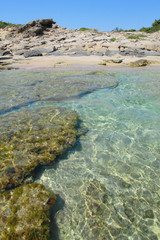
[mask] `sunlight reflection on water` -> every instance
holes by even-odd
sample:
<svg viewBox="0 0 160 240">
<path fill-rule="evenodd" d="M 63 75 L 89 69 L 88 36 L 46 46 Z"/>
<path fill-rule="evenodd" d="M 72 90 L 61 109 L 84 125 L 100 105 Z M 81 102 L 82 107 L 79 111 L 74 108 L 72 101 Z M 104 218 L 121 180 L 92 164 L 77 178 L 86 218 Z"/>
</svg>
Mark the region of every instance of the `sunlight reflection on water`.
<svg viewBox="0 0 160 240">
<path fill-rule="evenodd" d="M 116 76 L 112 75 L 106 78 L 113 78 L 114 82 L 113 87 L 104 83 L 105 76 L 97 78 L 93 75 L 66 73 L 61 74 L 52 72 L 39 72 L 37 73 L 27 72 L 5 73 L 1 73 L 1 80 L 3 76 L 3 87 L 0 91 L 2 115 L 4 110 L 17 111 L 24 108 L 32 109 L 43 106 L 52 106 L 65 107 L 69 109 L 77 111 L 81 120 L 88 130 L 87 134 L 80 137 L 75 148 L 70 150 L 68 154 L 64 156 L 52 167 L 46 167 L 41 175 L 37 180 L 56 193 L 61 204 L 58 208 L 55 218 L 57 228 L 56 233 L 52 230 L 53 239 L 70 240 L 117 239 L 160 239 L 160 144 L 160 74 L 152 71 L 144 72 L 116 73 Z M 86 90 L 86 95 L 76 96 L 80 93 L 84 93 Z M 87 82 L 86 87 L 84 87 L 84 76 Z M 64 81 L 69 87 L 65 89 Z M 64 96 L 60 100 L 56 96 Z M 78 83 L 74 86 L 74 80 Z M 59 100 L 53 101 L 53 98 L 56 98 Z M 19 104 L 21 108 L 15 108 Z M 8 78 L 9 82 L 5 83 Z"/>
<path fill-rule="evenodd" d="M 160 173 L 160 100 L 159 92 L 160 88 L 160 74 L 132 74 L 119 76 L 119 86 L 113 89 L 107 89 L 99 90 L 83 97 L 82 99 L 69 102 L 59 103 L 58 105 L 76 110 L 85 124 L 89 131 L 86 135 L 81 137 L 80 141 L 76 148 L 70 151 L 67 157 L 62 159 L 52 168 L 46 168 L 42 175 L 38 181 L 44 184 L 51 189 L 63 199 L 65 203 L 63 207 L 56 215 L 56 220 L 59 230 L 60 239 L 68 240 L 73 239 L 160 239 L 160 203 L 159 199 Z"/>
</svg>

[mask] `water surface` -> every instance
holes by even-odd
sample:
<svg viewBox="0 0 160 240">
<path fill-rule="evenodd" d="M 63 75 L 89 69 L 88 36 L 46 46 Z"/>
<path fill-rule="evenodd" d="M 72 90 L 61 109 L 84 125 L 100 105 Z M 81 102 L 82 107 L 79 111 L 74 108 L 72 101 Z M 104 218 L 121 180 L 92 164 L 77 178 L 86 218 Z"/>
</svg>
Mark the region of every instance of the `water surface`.
<svg viewBox="0 0 160 240">
<path fill-rule="evenodd" d="M 51 105 L 76 110 L 88 131 L 85 135 L 80 138 L 75 148 L 71 150 L 52 167 L 46 167 L 37 180 L 56 193 L 61 202 L 58 210 L 55 216 L 55 220 L 57 228 L 55 233 L 53 229 L 53 239 L 57 238 L 61 240 L 85 240 L 98 239 L 102 240 L 115 239 L 160 239 L 160 93 L 160 73 L 153 71 L 136 71 L 116 73 L 113 86 L 102 85 L 85 91 L 82 89 L 81 93 L 86 93 L 73 98 L 61 98 L 60 101 L 44 100 L 37 101 L 22 107 L 27 108 L 33 108 Z M 63 77 L 64 80 L 74 79 L 73 73 Z M 46 97 L 47 93 L 42 87 L 39 91 Z M 84 74 L 80 75 L 74 77 L 83 80 Z M 34 91 L 39 92 L 38 88 L 34 87 Z M 104 80 L 104 76 L 98 78 Z M 95 80 L 94 87 L 98 83 Z M 93 74 L 89 79 L 93 79 Z M 59 94 L 63 97 L 63 93 Z M 18 109 L 10 109 L 15 111 Z"/>
</svg>

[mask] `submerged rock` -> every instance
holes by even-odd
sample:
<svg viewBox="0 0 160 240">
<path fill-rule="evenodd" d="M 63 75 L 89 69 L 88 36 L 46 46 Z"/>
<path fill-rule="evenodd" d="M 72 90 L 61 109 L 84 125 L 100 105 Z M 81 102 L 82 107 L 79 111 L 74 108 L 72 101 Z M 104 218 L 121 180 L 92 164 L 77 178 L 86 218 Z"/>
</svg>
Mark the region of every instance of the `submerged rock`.
<svg viewBox="0 0 160 240">
<path fill-rule="evenodd" d="M 62 108 L 45 107 L 47 108 L 41 108 L 34 110 L 26 110 L 13 113 L 6 115 L 1 117 L 0 138 L 0 169 L 1 167 L 0 176 L 0 191 L 12 188 L 19 185 L 23 183 L 25 178 L 33 174 L 36 167 L 42 165 L 53 164 L 55 159 L 60 155 L 68 148 L 74 145 L 76 141 L 77 132 L 76 129 L 78 117 L 76 112 L 67 110 Z"/>
<path fill-rule="evenodd" d="M 33 184 L 25 185 L 19 187 L 13 190 L 7 191 L 0 195 L 0 216 L 1 214 L 0 223 L 0 239 L 2 240 L 6 239 L 19 240 L 23 239 L 28 240 L 37 239 L 45 240 L 49 239 L 50 231 L 49 226 L 50 228 L 50 216 L 49 211 L 50 207 L 54 204 L 56 199 L 55 195 L 48 190 L 46 190 L 44 186 L 40 184 L 34 183 Z"/>
<path fill-rule="evenodd" d="M 73 198 L 69 205 L 62 211 L 59 211 L 56 216 L 56 221 L 60 230 L 60 239 L 86 239 L 88 240 L 97 239 L 101 240 L 106 239 L 128 239 L 129 236 L 134 239 L 159 239 L 156 230 L 158 227 L 158 222 L 154 222 L 154 219 L 159 218 L 159 210 L 153 200 L 152 204 L 148 203 L 143 195 L 143 198 L 140 192 L 139 196 L 132 188 L 124 190 L 124 186 L 121 185 L 121 179 L 116 177 L 114 181 L 119 187 L 117 192 L 112 191 L 112 187 L 107 186 L 96 179 L 89 179 L 83 182 L 79 190 L 80 194 L 75 197 L 72 193 Z M 75 232 L 72 231 L 76 228 Z M 73 199 L 76 199 L 75 203 Z M 135 237 L 136 235 L 140 238 Z"/>
<path fill-rule="evenodd" d="M 98 75 L 96 71 L 88 72 L 67 72 L 45 71 L 27 72 L 15 71 L 10 73 L 5 72 L 1 73 L 1 85 L 3 85 L 3 91 L 0 91 L 0 103 L 1 101 L 0 110 L 0 114 L 7 113 L 35 103 L 35 102 L 46 101 L 54 102 L 57 101 L 68 101 L 79 98 L 85 94 L 90 93 L 98 89 L 107 87 L 108 88 L 113 88 L 117 86 L 118 82 L 117 76 L 113 73 L 102 72 L 98 71 Z"/>
<path fill-rule="evenodd" d="M 139 60 L 138 60 L 134 62 L 129 63 L 129 66 L 132 67 L 141 67 L 149 65 L 151 62 L 147 60 L 143 59 Z"/>
</svg>

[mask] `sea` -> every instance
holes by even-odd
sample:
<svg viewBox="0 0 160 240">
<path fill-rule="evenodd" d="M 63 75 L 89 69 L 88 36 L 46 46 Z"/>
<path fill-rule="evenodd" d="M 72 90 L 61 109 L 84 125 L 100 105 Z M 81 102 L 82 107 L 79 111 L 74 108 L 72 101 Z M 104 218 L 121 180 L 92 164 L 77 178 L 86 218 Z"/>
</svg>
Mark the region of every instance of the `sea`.
<svg viewBox="0 0 160 240">
<path fill-rule="evenodd" d="M 32 109 L 51 106 L 56 107 L 63 107 L 77 112 L 82 125 L 87 130 L 77 140 L 76 145 L 57 160 L 53 166 L 46 166 L 41 168 L 35 177 L 35 181 L 44 185 L 55 193 L 57 197 L 56 203 L 52 210 L 51 239 L 64 240 L 106 240 L 110 239 L 123 240 L 153 240 L 160 239 L 160 69 L 151 67 L 136 69 L 105 68 L 96 70 L 92 67 L 74 67 L 59 69 L 52 69 L 14 70 L 0 72 L 0 114 L 8 117 L 11 112 L 21 111 L 25 109 Z M 74 78 L 77 83 L 82 81 L 82 86 L 74 87 Z M 103 84 L 106 78 L 108 82 Z M 113 84 L 108 84 L 111 80 Z"/>
</svg>

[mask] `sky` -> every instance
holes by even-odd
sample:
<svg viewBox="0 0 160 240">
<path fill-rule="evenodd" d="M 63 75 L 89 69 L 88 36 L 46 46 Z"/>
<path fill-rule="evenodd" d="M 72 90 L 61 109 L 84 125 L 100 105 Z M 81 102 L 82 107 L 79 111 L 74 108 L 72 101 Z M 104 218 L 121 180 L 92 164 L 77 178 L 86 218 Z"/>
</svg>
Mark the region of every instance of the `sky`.
<svg viewBox="0 0 160 240">
<path fill-rule="evenodd" d="M 17 24 L 24 24 L 30 21 L 38 19 L 47 18 L 52 18 L 59 26 L 64 27 L 71 29 L 78 29 L 82 27 L 91 28 L 95 28 L 100 31 L 109 31 L 113 30 L 118 27 L 125 30 L 128 29 L 134 29 L 138 30 L 143 27 L 150 27 L 155 20 L 156 19 L 160 19 L 160 0 L 8 0 L 6 1 L 2 0 L 0 6 L 0 21 L 10 22 Z"/>
</svg>

